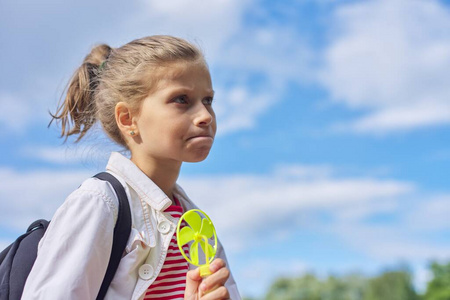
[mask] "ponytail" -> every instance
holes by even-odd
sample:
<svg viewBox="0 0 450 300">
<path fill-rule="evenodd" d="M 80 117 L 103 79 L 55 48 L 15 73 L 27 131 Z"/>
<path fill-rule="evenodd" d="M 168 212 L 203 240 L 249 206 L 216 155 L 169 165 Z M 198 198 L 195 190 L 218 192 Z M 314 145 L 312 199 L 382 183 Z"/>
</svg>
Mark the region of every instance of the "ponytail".
<svg viewBox="0 0 450 300">
<path fill-rule="evenodd" d="M 69 83 L 65 99 L 59 106 L 55 114 L 51 113 L 52 119 L 49 125 L 55 120 L 61 123 L 61 137 L 67 138 L 72 135 L 78 135 L 76 142 L 80 140 L 94 124 L 97 119 L 97 110 L 95 100 L 100 74 L 105 67 L 105 63 L 111 52 L 112 48 L 107 45 L 103 44 L 97 46 L 92 49 L 91 53 L 86 56 L 81 66 L 75 72 Z"/>
</svg>

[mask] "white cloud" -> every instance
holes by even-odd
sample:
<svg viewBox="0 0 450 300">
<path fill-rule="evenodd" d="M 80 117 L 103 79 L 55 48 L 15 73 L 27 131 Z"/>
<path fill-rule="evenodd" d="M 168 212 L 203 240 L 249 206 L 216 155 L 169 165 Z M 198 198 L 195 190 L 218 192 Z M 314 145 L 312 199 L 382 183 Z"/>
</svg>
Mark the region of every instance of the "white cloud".
<svg viewBox="0 0 450 300">
<path fill-rule="evenodd" d="M 330 45 L 325 51 L 323 70 L 319 77 L 321 82 L 329 91 L 333 99 L 353 109 L 359 109 L 367 113 L 360 118 L 337 128 L 367 133 L 382 133 L 450 123 L 450 108 L 448 79 L 450 75 L 450 11 L 437 1 L 409 0 L 358 2 L 341 6 L 336 10 Z"/>
<path fill-rule="evenodd" d="M 425 262 L 431 259 L 450 259 L 450 243 L 436 240 L 432 242 L 420 237 L 414 229 L 405 227 L 405 224 L 401 223 L 380 225 L 356 223 L 349 222 L 347 223 L 335 224 L 332 232 L 342 238 L 347 245 L 351 246 L 358 251 L 366 254 L 371 259 L 383 264 L 394 263 L 400 260 L 417 263 L 418 262 Z"/>
<path fill-rule="evenodd" d="M 449 231 L 450 225 L 448 219 L 450 203 L 449 195 L 435 196 L 421 192 L 411 183 L 392 180 L 369 178 L 341 178 L 333 168 L 322 166 L 293 166 L 289 168 L 283 167 L 271 174 L 258 176 L 254 175 L 216 176 L 182 178 L 181 182 L 193 200 L 210 215 L 230 253 L 237 255 L 256 245 L 263 246 L 275 243 L 289 247 L 290 243 L 299 238 L 297 231 L 312 230 L 318 237 L 324 234 L 333 236 L 361 255 L 365 256 L 382 265 L 396 263 L 399 259 L 421 264 L 433 258 L 449 258 L 450 244 L 438 236 Z M 429 235 L 433 235 L 436 239 L 427 239 Z"/>
<path fill-rule="evenodd" d="M 71 164 L 85 165 L 92 164 L 98 168 L 100 163 L 106 163 L 112 151 L 122 151 L 121 147 L 114 144 L 101 132 L 99 128 L 91 128 L 92 132 L 86 137 L 88 143 L 71 144 L 70 141 L 69 143 L 57 146 L 47 146 L 31 145 L 22 147 L 19 151 L 22 156 L 33 159 L 52 164 L 68 165 Z M 122 152 L 126 155 L 127 155 L 127 152 Z"/>
<path fill-rule="evenodd" d="M 440 195 L 429 197 L 425 197 L 425 200 L 419 202 L 416 206 L 416 210 L 408 211 L 405 215 L 405 222 L 409 228 L 413 228 L 413 229 L 426 232 L 432 230 L 450 230 L 450 195 Z"/>
<path fill-rule="evenodd" d="M 83 158 L 83 154 L 78 151 L 77 149 L 56 147 L 36 147 L 28 146 L 21 150 L 23 156 L 32 157 L 39 160 L 54 164 L 68 164 L 80 162 Z"/>
<path fill-rule="evenodd" d="M 165 34 L 171 34 L 188 38 L 190 40 L 197 40 L 202 48 L 206 50 L 207 57 L 213 60 L 218 59 L 214 56 L 219 53 L 220 48 L 224 46 L 234 34 L 241 29 L 243 20 L 243 14 L 252 1 L 248 0 L 241 1 L 233 0 L 222 0 L 200 1 L 191 0 L 185 1 L 181 0 L 165 1 L 151 0 L 153 1 L 141 1 L 141 11 L 130 20 L 130 26 L 137 29 L 141 28 L 145 33 L 143 36 L 148 35 L 148 30 Z M 147 28 L 145 24 L 149 25 Z"/>
<path fill-rule="evenodd" d="M 0 181 L 2 184 L 0 191 L 0 227 L 7 227 L 20 232 L 26 229 L 31 222 L 38 218 L 50 219 L 60 204 L 62 204 L 66 197 L 86 179 L 95 174 L 84 171 L 79 171 L 67 170 L 61 171 L 39 170 L 23 172 L 5 168 L 0 168 Z"/>
<path fill-rule="evenodd" d="M 347 223 L 350 221 L 357 222 L 373 215 L 383 213 L 387 214 L 395 212 L 398 210 L 399 205 L 397 201 L 392 201 L 389 199 L 382 199 L 380 200 L 367 202 L 362 205 L 349 206 L 344 209 L 336 211 L 336 218 L 341 222 Z"/>
<path fill-rule="evenodd" d="M 236 73 L 245 72 L 251 72 L 265 76 L 269 79 L 270 87 L 283 87 L 290 82 L 302 83 L 309 82 L 312 78 L 311 73 L 316 56 L 312 48 L 296 29 L 288 25 L 283 26 L 271 24 L 257 27 L 252 26 L 242 28 L 240 33 L 236 35 L 233 41 L 224 45 L 220 53 L 220 60 L 216 63 L 236 71 Z"/>
<path fill-rule="evenodd" d="M 23 133 L 28 125 L 33 119 L 33 109 L 32 105 L 28 103 L 19 97 L 0 91 L 0 105 L 3 111 L 2 116 L 0 119 L 0 127 L 5 129 L 1 130 L 2 134 L 11 133 L 10 130 L 14 133 Z"/>
<path fill-rule="evenodd" d="M 275 170 L 275 174 L 278 176 L 287 178 L 292 177 L 303 180 L 310 179 L 323 179 L 331 177 L 335 172 L 334 168 L 330 166 L 326 165 L 279 165 Z"/>
<path fill-rule="evenodd" d="M 415 190 L 414 185 L 404 182 L 389 180 L 323 177 L 323 172 L 319 172 L 311 166 L 298 166 L 300 176 L 295 176 L 291 168 L 284 174 L 278 171 L 274 174 L 264 176 L 248 175 L 198 177 L 192 178 L 182 178 L 181 182 L 186 188 L 189 194 L 198 204 L 208 212 L 221 230 L 230 237 L 229 242 L 234 251 L 238 251 L 246 247 L 249 242 L 246 236 L 254 237 L 265 230 L 268 237 L 273 234 L 272 238 L 278 239 L 280 231 L 285 236 L 293 235 L 298 225 L 293 226 L 292 222 L 301 222 L 301 217 L 310 214 L 311 218 L 315 225 L 321 227 L 320 220 L 315 218 L 317 212 L 324 212 L 328 214 L 338 223 L 344 215 L 355 220 L 359 220 L 376 212 L 388 210 L 395 210 L 396 206 L 392 204 Z M 305 176 L 305 170 L 311 170 L 311 176 Z M 287 233 L 283 232 L 285 228 L 291 228 Z M 234 221 L 230 222 L 229 216 L 233 216 Z M 267 231 L 268 224 L 267 220 L 272 224 Z M 211 202 L 211 195 L 215 198 Z"/>
<path fill-rule="evenodd" d="M 375 201 L 364 208 L 371 210 L 364 215 L 371 217 L 380 214 L 389 218 L 386 220 L 367 222 L 360 218 L 342 218 L 329 229 L 331 233 L 341 237 L 347 244 L 367 254 L 372 260 L 384 263 L 394 263 L 399 260 L 403 260 L 423 265 L 431 259 L 450 259 L 450 245 L 446 237 L 450 231 L 450 222 L 448 217 L 450 213 L 450 194 L 432 195 L 417 193 L 405 197 L 394 205 L 391 203 Z M 429 239 L 430 235 L 434 238 Z"/>
<path fill-rule="evenodd" d="M 349 124 L 339 124 L 334 128 L 340 131 L 344 131 L 351 130 L 359 133 L 374 132 L 372 133 L 382 134 L 388 132 L 410 130 L 434 125 L 450 123 L 450 105 L 442 105 L 442 103 L 437 103 L 433 104 L 432 101 L 427 102 L 401 107 L 396 107 L 380 108 L 368 116 L 355 121 Z"/>
<path fill-rule="evenodd" d="M 215 102 L 214 107 L 218 121 L 218 133 L 223 134 L 244 129 L 251 129 L 255 127 L 259 116 L 265 113 L 274 103 L 276 98 L 272 95 L 253 93 L 244 86 L 235 86 L 227 90 L 219 89 L 216 98 L 220 98 Z"/>
</svg>

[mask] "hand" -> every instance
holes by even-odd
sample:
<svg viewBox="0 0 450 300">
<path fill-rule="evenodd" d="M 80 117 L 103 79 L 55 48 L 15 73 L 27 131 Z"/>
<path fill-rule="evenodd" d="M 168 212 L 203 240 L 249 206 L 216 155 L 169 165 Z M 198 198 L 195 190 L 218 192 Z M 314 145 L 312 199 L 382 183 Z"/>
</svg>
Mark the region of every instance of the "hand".
<svg viewBox="0 0 450 300">
<path fill-rule="evenodd" d="M 205 278 L 201 278 L 199 268 L 192 270 L 187 273 L 185 294 L 184 299 L 187 300 L 204 300 L 225 299 L 229 299 L 229 294 L 227 289 L 224 285 L 230 275 L 230 272 L 226 266 L 225 262 L 221 259 L 215 259 L 210 266 L 210 270 L 212 274 Z"/>
</svg>

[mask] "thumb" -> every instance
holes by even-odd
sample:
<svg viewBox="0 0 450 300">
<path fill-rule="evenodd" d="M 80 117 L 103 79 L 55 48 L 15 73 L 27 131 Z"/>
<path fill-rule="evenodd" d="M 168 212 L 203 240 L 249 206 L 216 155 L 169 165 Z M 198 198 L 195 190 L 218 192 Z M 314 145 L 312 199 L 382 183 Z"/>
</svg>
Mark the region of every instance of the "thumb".
<svg viewBox="0 0 450 300">
<path fill-rule="evenodd" d="M 196 300 L 200 298 L 199 291 L 199 286 L 202 282 L 202 278 L 200 274 L 199 268 L 196 268 L 196 269 L 188 271 L 186 274 L 186 283 L 185 294 L 184 298 L 190 300 Z"/>
</svg>

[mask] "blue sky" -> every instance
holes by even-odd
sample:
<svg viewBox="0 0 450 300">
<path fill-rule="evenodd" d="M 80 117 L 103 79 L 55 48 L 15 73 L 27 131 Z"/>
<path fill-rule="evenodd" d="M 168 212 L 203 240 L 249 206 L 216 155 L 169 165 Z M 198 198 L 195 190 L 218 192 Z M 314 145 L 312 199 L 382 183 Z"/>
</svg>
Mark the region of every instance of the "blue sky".
<svg viewBox="0 0 450 300">
<path fill-rule="evenodd" d="M 110 151 L 118 150 L 97 130 L 79 145 L 63 144 L 56 127 L 47 128 L 49 110 L 53 111 L 69 78 L 93 45 L 104 42 L 117 47 L 135 38 L 156 34 L 170 34 L 186 38 L 202 47 L 210 66 L 216 96 L 214 105 L 218 118 L 219 132 L 210 156 L 204 163 L 184 165 L 179 181 L 188 193 L 211 217 L 227 250 L 233 273 L 243 294 L 251 296 L 262 295 L 274 277 L 281 275 L 299 275 L 310 270 L 321 276 L 332 273 L 343 274 L 357 270 L 371 275 L 402 262 L 409 263 L 418 287 L 422 288 L 429 275 L 426 271 L 429 260 L 450 260 L 450 34 L 450 4 L 446 1 L 424 0 L 340 1 L 322 0 L 284 1 L 230 0 L 195 1 L 191 0 L 154 1 L 150 0 L 116 1 L 6 1 L 0 2 L 0 98 L 2 110 L 0 118 L 0 246 L 6 246 L 36 218 L 50 218 L 66 196 L 86 178 L 103 169 Z"/>
</svg>

